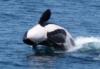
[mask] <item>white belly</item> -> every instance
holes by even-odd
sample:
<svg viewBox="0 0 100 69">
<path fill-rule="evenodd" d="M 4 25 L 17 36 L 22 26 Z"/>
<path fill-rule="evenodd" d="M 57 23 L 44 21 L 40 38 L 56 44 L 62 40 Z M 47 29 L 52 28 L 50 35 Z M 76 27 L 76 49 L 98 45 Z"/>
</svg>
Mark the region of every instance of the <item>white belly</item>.
<svg viewBox="0 0 100 69">
<path fill-rule="evenodd" d="M 35 42 L 40 42 L 46 39 L 47 39 L 47 34 L 46 36 L 47 32 L 44 28 L 39 25 L 38 25 L 34 27 L 29 30 L 27 34 L 27 38 L 28 38 Z"/>
</svg>

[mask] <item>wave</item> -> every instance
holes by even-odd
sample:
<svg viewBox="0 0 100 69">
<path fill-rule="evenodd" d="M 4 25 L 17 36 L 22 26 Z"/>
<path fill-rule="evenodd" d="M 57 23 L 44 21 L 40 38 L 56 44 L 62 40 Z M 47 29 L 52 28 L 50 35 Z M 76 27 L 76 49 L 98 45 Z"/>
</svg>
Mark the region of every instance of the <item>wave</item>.
<svg viewBox="0 0 100 69">
<path fill-rule="evenodd" d="M 93 60 L 97 60 L 98 61 L 99 60 L 100 62 L 100 37 L 88 37 L 78 36 L 80 37 L 76 37 L 75 42 L 76 44 L 77 45 L 66 52 L 70 52 L 72 57 L 84 59 L 85 60 L 90 60 L 88 61 Z"/>
<path fill-rule="evenodd" d="M 69 50 L 67 51 L 70 52 L 74 52 L 80 50 L 86 50 L 95 49 L 99 49 L 100 51 L 100 37 L 91 37 L 93 36 L 89 37 L 79 36 L 80 37 L 76 37 L 75 42 L 76 46 L 72 48 Z"/>
</svg>

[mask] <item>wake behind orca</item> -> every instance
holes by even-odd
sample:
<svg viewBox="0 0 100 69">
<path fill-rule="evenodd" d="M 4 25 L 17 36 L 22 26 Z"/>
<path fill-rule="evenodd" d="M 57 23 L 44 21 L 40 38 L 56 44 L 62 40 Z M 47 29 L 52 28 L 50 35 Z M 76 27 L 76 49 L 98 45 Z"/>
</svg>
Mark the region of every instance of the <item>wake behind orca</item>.
<svg viewBox="0 0 100 69">
<path fill-rule="evenodd" d="M 23 42 L 29 45 L 31 45 L 36 52 L 40 50 L 39 48 L 41 48 L 45 50 L 49 49 L 48 50 L 50 51 L 48 52 L 57 50 L 60 51 L 67 51 L 72 48 L 75 47 L 75 43 L 74 40 L 71 35 L 67 30 L 66 28 L 65 30 L 65 28 L 55 24 L 48 21 L 50 19 L 51 15 L 51 11 L 52 10 L 48 9 L 45 11 L 44 12 L 40 18 L 37 24 L 30 29 L 25 33 L 23 38 Z"/>
</svg>

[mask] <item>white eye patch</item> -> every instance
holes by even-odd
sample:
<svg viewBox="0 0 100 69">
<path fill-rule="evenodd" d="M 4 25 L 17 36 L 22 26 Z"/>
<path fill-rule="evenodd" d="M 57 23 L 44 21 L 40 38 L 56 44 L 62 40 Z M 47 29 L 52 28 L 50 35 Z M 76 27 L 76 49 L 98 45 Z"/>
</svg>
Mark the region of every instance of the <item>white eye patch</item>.
<svg viewBox="0 0 100 69">
<path fill-rule="evenodd" d="M 45 29 L 48 31 L 46 32 L 51 32 L 58 29 L 64 29 L 64 28 L 54 24 L 48 24 L 46 27 L 45 25 Z"/>
</svg>

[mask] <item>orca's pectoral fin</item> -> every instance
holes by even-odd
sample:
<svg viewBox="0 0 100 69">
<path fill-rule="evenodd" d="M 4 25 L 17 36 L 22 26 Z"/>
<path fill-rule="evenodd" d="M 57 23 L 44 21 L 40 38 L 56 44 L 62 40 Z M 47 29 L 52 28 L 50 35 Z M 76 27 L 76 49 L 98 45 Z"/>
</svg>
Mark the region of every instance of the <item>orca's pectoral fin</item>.
<svg viewBox="0 0 100 69">
<path fill-rule="evenodd" d="M 45 25 L 45 21 L 46 22 L 50 19 L 51 15 L 51 10 L 49 9 L 47 9 L 42 15 L 40 18 L 39 23 L 42 27 L 43 26 Z"/>
<path fill-rule="evenodd" d="M 65 31 L 62 29 L 57 29 L 57 30 L 50 32 L 47 33 L 48 40 L 49 40 L 55 43 L 64 43 L 66 38 L 66 34 L 67 35 Z"/>
</svg>

